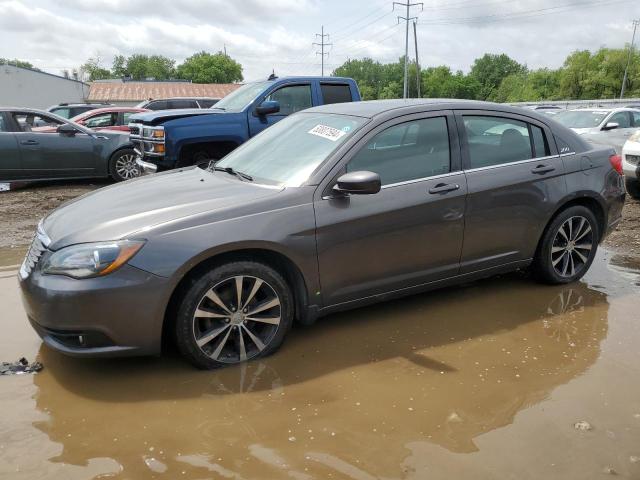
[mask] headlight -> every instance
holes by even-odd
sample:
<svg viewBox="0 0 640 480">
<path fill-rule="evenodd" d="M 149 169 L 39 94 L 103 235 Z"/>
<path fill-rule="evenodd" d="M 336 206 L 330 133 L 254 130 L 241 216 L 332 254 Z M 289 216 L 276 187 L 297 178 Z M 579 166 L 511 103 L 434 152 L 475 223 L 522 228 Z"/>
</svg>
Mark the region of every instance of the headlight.
<svg viewBox="0 0 640 480">
<path fill-rule="evenodd" d="M 157 127 L 155 128 L 144 128 L 143 131 L 143 137 L 147 138 L 151 138 L 161 140 L 163 140 L 165 136 L 164 128 L 162 127 Z"/>
<path fill-rule="evenodd" d="M 135 255 L 144 245 L 144 241 L 121 240 L 121 241 L 79 244 L 66 247 L 50 255 L 43 264 L 42 270 L 44 274 L 63 275 L 78 279 L 107 275 L 120 267 Z"/>
<path fill-rule="evenodd" d="M 629 137 L 629 140 L 633 142 L 639 142 L 640 144 L 640 130 L 639 130 Z"/>
</svg>

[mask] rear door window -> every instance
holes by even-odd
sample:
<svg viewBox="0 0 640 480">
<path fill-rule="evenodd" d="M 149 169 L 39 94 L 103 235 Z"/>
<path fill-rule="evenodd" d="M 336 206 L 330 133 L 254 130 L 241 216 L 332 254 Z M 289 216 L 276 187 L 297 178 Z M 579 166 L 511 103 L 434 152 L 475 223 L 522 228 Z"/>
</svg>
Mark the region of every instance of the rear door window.
<svg viewBox="0 0 640 480">
<path fill-rule="evenodd" d="M 345 84 L 321 83 L 321 90 L 324 104 L 328 104 L 350 102 L 352 101 L 351 91 L 349 85 Z"/>
<path fill-rule="evenodd" d="M 8 128 L 4 119 L 4 116 L 1 112 L 0 114 L 0 132 L 7 132 L 8 130 Z"/>
<path fill-rule="evenodd" d="M 543 130 L 541 128 L 534 125 L 530 125 L 532 136 L 534 151 L 534 158 L 538 158 L 548 156 L 550 152 L 547 140 Z"/>
<path fill-rule="evenodd" d="M 179 109 L 198 108 L 198 104 L 195 100 L 183 99 L 177 99 L 175 100 L 171 100 L 167 101 L 169 109 Z"/>
<path fill-rule="evenodd" d="M 470 163 L 470 168 L 478 168 L 525 160 L 533 158 L 532 144 L 530 139 L 528 126 L 525 122 L 509 118 L 485 116 L 470 116 L 464 115 L 463 120 L 467 140 Z"/>
<path fill-rule="evenodd" d="M 413 180 L 426 178 L 450 172 L 450 151 L 447 121 L 445 117 L 435 117 L 403 123 L 393 126 L 377 134 L 352 158 L 347 166 L 347 171 L 371 171 L 379 174 L 383 185 L 388 185 Z"/>
<path fill-rule="evenodd" d="M 640 112 L 631 112 L 631 114 L 633 122 L 633 127 L 638 128 L 640 128 Z"/>
<path fill-rule="evenodd" d="M 146 106 L 147 109 L 154 110 L 154 111 L 167 109 L 167 101 L 165 100 L 156 100 L 158 101 L 153 101 Z"/>
<path fill-rule="evenodd" d="M 96 115 L 90 118 L 85 121 L 85 125 L 90 128 L 103 128 L 112 126 L 116 125 L 117 121 L 117 113 L 105 113 L 103 114 Z"/>
</svg>

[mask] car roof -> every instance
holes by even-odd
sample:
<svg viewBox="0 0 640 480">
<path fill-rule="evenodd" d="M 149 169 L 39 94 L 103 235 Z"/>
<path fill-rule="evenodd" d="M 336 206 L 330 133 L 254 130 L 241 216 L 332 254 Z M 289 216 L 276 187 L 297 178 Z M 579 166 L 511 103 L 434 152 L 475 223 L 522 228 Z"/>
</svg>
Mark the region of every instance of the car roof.
<svg viewBox="0 0 640 480">
<path fill-rule="evenodd" d="M 424 98 L 426 99 L 402 99 L 380 100 L 330 104 L 311 108 L 304 112 L 311 112 L 341 114 L 370 118 L 397 110 L 406 110 L 408 114 L 413 111 L 434 110 L 460 109 L 481 110 L 491 110 L 530 116 L 537 118 L 545 118 L 533 111 L 498 103 L 460 99 Z"/>
<path fill-rule="evenodd" d="M 145 100 L 143 102 L 161 101 L 164 100 L 219 100 L 222 98 L 216 97 L 193 96 L 190 96 L 186 97 L 177 97 L 157 98 Z"/>
<path fill-rule="evenodd" d="M 106 113 L 125 112 L 132 112 L 139 113 L 144 112 L 149 110 L 143 108 L 137 107 L 107 107 L 103 108 L 100 108 L 89 110 L 77 116 L 92 116 L 96 114 Z"/>
</svg>

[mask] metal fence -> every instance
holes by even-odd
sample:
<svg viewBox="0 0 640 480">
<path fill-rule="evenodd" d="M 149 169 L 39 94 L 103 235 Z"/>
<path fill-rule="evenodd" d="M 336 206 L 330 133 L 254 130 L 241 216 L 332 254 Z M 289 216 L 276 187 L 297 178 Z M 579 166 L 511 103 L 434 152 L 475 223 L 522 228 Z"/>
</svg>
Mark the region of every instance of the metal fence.
<svg viewBox="0 0 640 480">
<path fill-rule="evenodd" d="M 520 102 L 510 103 L 508 105 L 525 107 L 528 106 L 557 106 L 566 109 L 604 107 L 606 108 L 632 106 L 640 107 L 640 98 L 627 98 L 622 100 L 616 99 L 606 99 L 584 100 L 566 100 L 550 101 L 528 102 Z"/>
</svg>

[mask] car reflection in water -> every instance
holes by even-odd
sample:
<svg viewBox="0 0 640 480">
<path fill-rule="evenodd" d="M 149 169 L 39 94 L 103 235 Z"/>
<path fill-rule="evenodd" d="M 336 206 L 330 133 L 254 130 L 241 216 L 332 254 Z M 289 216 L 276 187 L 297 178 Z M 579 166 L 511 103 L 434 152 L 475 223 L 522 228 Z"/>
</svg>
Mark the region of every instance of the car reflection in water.
<svg viewBox="0 0 640 480">
<path fill-rule="evenodd" d="M 52 461 L 81 466 L 98 457 L 114 459 L 128 478 L 140 478 L 151 470 L 185 478 L 200 478 L 210 475 L 275 478 L 285 470 L 295 477 L 327 478 L 330 473 L 346 475 L 351 468 L 385 477 L 401 476 L 409 442 L 427 441 L 458 453 L 476 451 L 475 437 L 511 423 L 518 412 L 545 399 L 553 390 L 585 372 L 596 360 L 607 331 L 608 304 L 606 295 L 580 283 L 562 287 L 540 286 L 517 274 L 467 286 L 448 289 L 328 317 L 312 327 L 295 329 L 293 337 L 278 354 L 253 363 L 212 372 L 194 371 L 180 360 L 166 359 L 100 361 L 75 361 L 44 348 L 39 352 L 47 369 L 35 378 L 37 407 L 50 417 L 35 426 L 64 448 Z"/>
</svg>

